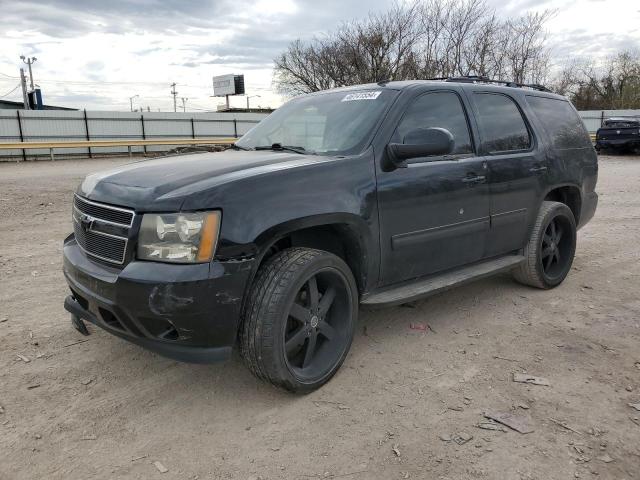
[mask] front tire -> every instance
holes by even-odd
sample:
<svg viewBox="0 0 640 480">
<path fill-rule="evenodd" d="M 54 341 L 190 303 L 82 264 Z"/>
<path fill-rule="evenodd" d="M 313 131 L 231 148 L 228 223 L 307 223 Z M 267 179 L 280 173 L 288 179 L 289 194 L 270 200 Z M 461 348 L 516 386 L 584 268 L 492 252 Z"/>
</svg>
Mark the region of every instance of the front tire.
<svg viewBox="0 0 640 480">
<path fill-rule="evenodd" d="M 521 283 L 543 289 L 554 288 L 564 280 L 570 270 L 575 253 L 576 245 L 576 224 L 574 216 L 568 206 L 560 202 L 544 201 L 539 211 L 530 239 L 524 250 L 525 261 L 513 271 L 514 278 Z"/>
<path fill-rule="evenodd" d="M 304 393 L 317 389 L 329 380 L 341 366 L 349 350 L 353 337 L 358 311 L 358 293 L 353 274 L 343 260 L 328 252 L 306 248 L 290 248 L 276 254 L 260 267 L 253 284 L 244 310 L 240 332 L 240 349 L 246 364 L 257 377 L 293 392 Z"/>
</svg>

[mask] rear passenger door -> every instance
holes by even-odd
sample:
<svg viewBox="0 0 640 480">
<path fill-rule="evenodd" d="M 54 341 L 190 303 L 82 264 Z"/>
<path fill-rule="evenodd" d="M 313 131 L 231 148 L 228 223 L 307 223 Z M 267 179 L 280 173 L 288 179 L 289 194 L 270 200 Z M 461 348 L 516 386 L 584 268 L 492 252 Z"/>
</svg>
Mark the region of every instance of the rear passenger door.
<svg viewBox="0 0 640 480">
<path fill-rule="evenodd" d="M 413 159 L 407 167 L 385 171 L 380 167 L 377 173 L 380 228 L 382 282 L 387 285 L 444 270 L 479 260 L 483 255 L 489 224 L 489 197 L 484 162 L 475 155 L 466 109 L 458 91 L 446 89 L 429 91 L 417 95 L 411 99 L 390 140 L 395 143 L 402 143 L 407 133 L 418 128 L 444 127 L 453 134 L 455 143 L 453 154 Z"/>
<path fill-rule="evenodd" d="M 537 147 L 537 142 L 530 124 L 527 120 L 522 108 L 513 97 L 500 92 L 471 89 L 468 94 L 475 113 L 480 140 L 480 151 L 488 166 L 491 227 L 488 237 L 485 257 L 491 257 L 523 248 L 527 240 L 528 226 L 534 221 L 541 196 L 544 190 L 548 168 L 545 156 Z"/>
</svg>

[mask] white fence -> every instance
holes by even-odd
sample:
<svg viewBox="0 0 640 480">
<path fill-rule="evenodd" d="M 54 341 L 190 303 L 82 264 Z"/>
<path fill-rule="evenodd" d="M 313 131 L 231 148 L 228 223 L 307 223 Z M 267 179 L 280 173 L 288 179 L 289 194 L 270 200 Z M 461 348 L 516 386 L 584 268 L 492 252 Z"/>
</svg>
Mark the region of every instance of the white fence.
<svg viewBox="0 0 640 480">
<path fill-rule="evenodd" d="M 623 117 L 636 118 L 640 119 L 640 110 L 593 110 L 589 111 L 578 111 L 589 133 L 595 133 L 601 126 L 604 120 L 611 117 Z"/>
<path fill-rule="evenodd" d="M 198 113 L 148 112 L 140 113 L 95 111 L 29 110 L 0 110 L 0 142 L 59 141 L 138 139 L 145 140 L 172 138 L 239 137 L 268 115 L 261 113 L 248 113 L 206 112 Z M 66 156 L 79 155 L 83 157 L 113 153 L 127 153 L 127 146 L 122 147 L 94 147 L 90 149 L 57 149 L 56 155 Z M 49 149 L 40 150 L 0 150 L 0 160 L 25 160 L 49 155 Z M 155 152 L 169 150 L 175 146 L 159 145 L 160 146 L 132 147 L 133 152 Z"/>
<path fill-rule="evenodd" d="M 247 113 L 207 112 L 197 113 L 147 112 L 141 113 L 94 111 L 72 111 L 50 110 L 44 111 L 0 110 L 0 142 L 39 141 L 105 140 L 183 138 L 239 137 L 268 115 L 261 113 Z M 604 119 L 611 117 L 640 117 L 640 110 L 579 111 L 579 113 L 590 133 L 595 133 Z M 67 156 L 77 155 L 88 156 L 116 153 L 127 153 L 127 147 L 95 147 L 88 149 L 56 149 L 56 155 Z M 25 160 L 49 155 L 49 149 L 40 150 L 0 150 L 0 160 Z M 139 153 L 167 151 L 175 146 L 134 146 L 131 151 Z"/>
</svg>

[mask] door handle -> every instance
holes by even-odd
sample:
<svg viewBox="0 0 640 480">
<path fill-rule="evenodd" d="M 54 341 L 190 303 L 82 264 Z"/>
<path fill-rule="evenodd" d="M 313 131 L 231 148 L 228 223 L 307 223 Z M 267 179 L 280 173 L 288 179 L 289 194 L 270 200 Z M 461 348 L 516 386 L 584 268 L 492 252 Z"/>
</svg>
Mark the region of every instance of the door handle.
<svg viewBox="0 0 640 480">
<path fill-rule="evenodd" d="M 474 184 L 483 183 L 486 181 L 486 177 L 477 175 L 478 176 L 473 176 L 469 175 L 469 176 L 462 178 L 462 182 L 469 184 Z"/>
<path fill-rule="evenodd" d="M 535 173 L 540 173 L 544 172 L 548 170 L 548 167 L 546 166 L 536 166 L 538 167 L 533 167 L 529 169 L 530 172 Z"/>
</svg>

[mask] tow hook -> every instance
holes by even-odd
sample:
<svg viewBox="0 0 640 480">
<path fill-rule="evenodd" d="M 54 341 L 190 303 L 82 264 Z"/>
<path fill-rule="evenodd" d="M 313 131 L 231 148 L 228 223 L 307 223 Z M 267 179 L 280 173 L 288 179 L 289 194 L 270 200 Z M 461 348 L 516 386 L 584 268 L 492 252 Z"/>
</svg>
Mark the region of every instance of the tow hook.
<svg viewBox="0 0 640 480">
<path fill-rule="evenodd" d="M 79 331 L 82 335 L 86 336 L 90 335 L 90 333 L 87 328 L 84 322 L 81 318 L 76 315 L 71 314 L 71 321 L 74 328 Z"/>
</svg>

